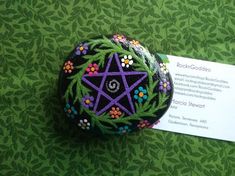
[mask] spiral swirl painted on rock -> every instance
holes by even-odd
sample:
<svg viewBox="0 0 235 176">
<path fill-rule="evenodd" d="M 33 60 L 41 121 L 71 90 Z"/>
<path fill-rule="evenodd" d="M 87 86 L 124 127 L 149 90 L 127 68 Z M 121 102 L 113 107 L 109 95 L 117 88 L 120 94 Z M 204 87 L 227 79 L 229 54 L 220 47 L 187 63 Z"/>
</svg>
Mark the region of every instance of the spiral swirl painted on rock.
<svg viewBox="0 0 235 176">
<path fill-rule="evenodd" d="M 111 81 L 106 82 L 106 88 L 109 92 L 114 93 L 116 93 L 120 88 L 120 84 L 116 79 L 112 79 Z"/>
</svg>

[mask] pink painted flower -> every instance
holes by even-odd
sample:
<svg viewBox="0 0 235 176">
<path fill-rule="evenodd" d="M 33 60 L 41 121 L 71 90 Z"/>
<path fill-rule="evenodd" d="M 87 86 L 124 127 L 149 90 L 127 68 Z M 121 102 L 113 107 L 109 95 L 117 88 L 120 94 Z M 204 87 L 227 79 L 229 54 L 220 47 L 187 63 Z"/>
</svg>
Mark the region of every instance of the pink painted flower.
<svg viewBox="0 0 235 176">
<path fill-rule="evenodd" d="M 70 61 L 66 61 L 68 62 L 65 62 L 63 69 L 65 73 L 71 73 L 74 68 L 73 63 Z"/>
<path fill-rule="evenodd" d="M 87 71 L 90 76 L 91 76 L 98 73 L 99 67 L 96 63 L 92 64 L 89 64 L 87 68 L 86 69 L 86 73 Z"/>
<path fill-rule="evenodd" d="M 139 129 L 145 128 L 150 126 L 150 122 L 149 124 L 148 120 L 141 120 L 137 126 Z"/>
<path fill-rule="evenodd" d="M 116 34 L 113 36 L 113 40 L 116 42 L 125 42 L 126 41 L 126 37 L 123 35 Z"/>
</svg>

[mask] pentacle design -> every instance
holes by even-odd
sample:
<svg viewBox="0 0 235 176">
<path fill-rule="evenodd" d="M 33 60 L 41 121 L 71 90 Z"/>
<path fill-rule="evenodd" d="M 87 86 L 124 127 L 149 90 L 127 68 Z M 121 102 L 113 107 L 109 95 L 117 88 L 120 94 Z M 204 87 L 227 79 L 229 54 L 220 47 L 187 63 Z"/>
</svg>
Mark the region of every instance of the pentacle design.
<svg viewBox="0 0 235 176">
<path fill-rule="evenodd" d="M 83 130 L 93 131 L 99 133 L 122 134 L 144 128 L 151 128 L 160 118 L 168 108 L 170 104 L 173 92 L 173 87 L 171 78 L 167 66 L 158 55 L 153 55 L 136 40 L 129 40 L 123 35 L 116 34 L 111 39 L 106 37 L 95 39 L 80 43 L 69 56 L 64 63 L 61 73 L 60 80 L 60 92 L 61 96 L 65 101 L 64 111 L 69 119 L 77 124 L 77 126 Z"/>
<path fill-rule="evenodd" d="M 87 74 L 83 75 L 82 80 L 88 85 L 92 88 L 98 93 L 94 107 L 94 112 L 98 115 L 102 114 L 110 108 L 115 105 L 119 107 L 127 114 L 130 115 L 134 113 L 135 113 L 135 109 L 133 103 L 130 93 L 134 88 L 138 85 L 147 77 L 147 73 L 145 72 L 131 71 L 124 72 L 124 71 L 120 63 L 120 58 L 119 58 L 117 53 L 116 53 L 112 56 L 114 57 L 109 58 L 105 71 L 102 73 L 98 73 L 92 77 L 96 79 L 86 79 L 90 77 L 89 74 Z M 103 90 L 107 88 L 103 85 L 109 77 L 114 77 L 114 76 L 118 78 L 119 77 L 122 83 L 123 90 L 121 92 L 119 88 L 116 92 L 119 90 L 119 95 L 114 96 L 116 97 L 109 96 L 111 95 Z M 135 82 L 131 85 L 127 82 L 126 76 L 135 76 L 138 75 L 140 79 Z M 114 60 L 114 65 L 118 67 L 118 71 L 114 72 L 110 71 L 110 67 L 113 60 Z M 99 87 L 98 88 L 95 82 L 97 82 L 97 77 L 101 77 L 101 83 Z M 120 102 L 121 100 L 129 104 L 130 110 L 121 103 Z M 102 97 L 108 100 L 106 104 L 100 102 Z M 119 85 L 120 85 L 120 83 L 116 81 Z M 114 80 L 113 78 L 110 82 Z"/>
</svg>

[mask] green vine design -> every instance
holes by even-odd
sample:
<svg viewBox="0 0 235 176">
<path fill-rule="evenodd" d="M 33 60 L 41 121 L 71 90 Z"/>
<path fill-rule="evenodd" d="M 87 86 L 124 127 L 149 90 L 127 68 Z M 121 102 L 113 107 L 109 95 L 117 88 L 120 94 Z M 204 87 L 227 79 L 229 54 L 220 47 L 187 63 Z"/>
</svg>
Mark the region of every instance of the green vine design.
<svg viewBox="0 0 235 176">
<path fill-rule="evenodd" d="M 149 83 L 146 88 L 148 93 L 148 98 L 145 103 L 141 104 L 135 103 L 136 109 L 136 113 L 126 117 L 121 116 L 120 118 L 116 119 L 112 119 L 109 114 L 105 113 L 99 116 L 96 115 L 95 112 L 91 111 L 88 109 L 81 106 L 80 113 L 84 111 L 91 117 L 91 125 L 96 126 L 100 129 L 102 133 L 115 133 L 111 128 L 118 128 L 117 124 L 121 123 L 122 124 L 131 125 L 131 121 L 142 120 L 143 117 L 156 117 L 155 113 L 160 110 L 167 106 L 165 102 L 168 100 L 169 96 L 163 93 L 159 93 L 158 100 L 158 105 L 156 105 L 156 100 L 152 100 L 157 97 L 157 93 L 154 93 L 154 89 L 156 88 L 158 82 L 153 80 L 154 71 L 150 70 L 145 62 L 143 62 L 143 59 L 138 56 L 130 46 L 128 50 L 124 50 L 121 44 L 112 42 L 109 38 L 104 37 L 100 39 L 89 40 L 88 44 L 92 50 L 93 48 L 96 54 L 92 55 L 86 55 L 82 57 L 87 61 L 84 64 L 74 67 L 80 71 L 78 73 L 68 78 L 72 80 L 67 88 L 64 97 L 68 103 L 69 97 L 73 97 L 74 99 L 73 103 L 75 103 L 82 100 L 83 96 L 89 94 L 91 90 L 86 87 L 82 84 L 82 77 L 85 71 L 89 64 L 96 61 L 99 66 L 103 67 L 105 62 L 105 58 L 110 57 L 115 53 L 119 53 L 119 56 L 122 57 L 125 55 L 131 55 L 137 62 L 136 64 L 132 64 L 134 68 L 139 71 L 143 71 L 147 72 L 148 76 Z M 74 86 L 76 86 L 76 93 L 74 96 L 73 89 Z M 104 47 L 106 49 L 100 49 Z M 96 46 L 100 46 L 96 48 Z"/>
</svg>

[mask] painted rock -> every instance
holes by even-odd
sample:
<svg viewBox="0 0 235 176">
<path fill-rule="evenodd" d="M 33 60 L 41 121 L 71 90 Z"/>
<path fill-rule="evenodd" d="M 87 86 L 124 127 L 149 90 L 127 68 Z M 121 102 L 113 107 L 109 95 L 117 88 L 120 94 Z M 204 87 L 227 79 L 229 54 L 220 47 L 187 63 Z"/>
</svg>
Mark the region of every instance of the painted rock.
<svg viewBox="0 0 235 176">
<path fill-rule="evenodd" d="M 78 44 L 65 61 L 62 67 L 59 80 L 59 91 L 64 107 L 64 111 L 67 117 L 81 129 L 95 133 L 110 134 L 121 134 L 126 133 L 140 129 L 151 127 L 156 123 L 167 110 L 171 102 L 173 91 L 172 81 L 166 65 L 159 55 L 150 53 L 148 49 L 142 46 L 139 41 L 127 39 L 125 36 L 117 34 L 109 38 L 105 37 L 98 38 L 85 41 Z"/>
</svg>

